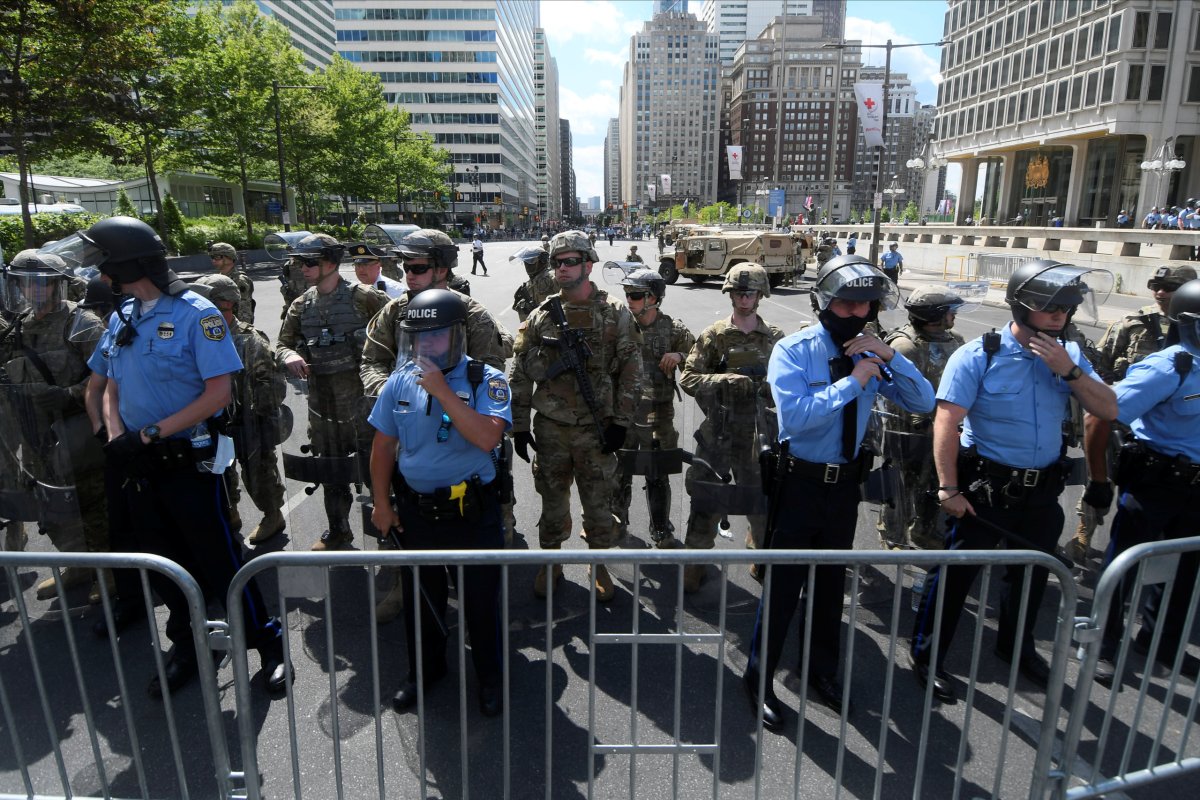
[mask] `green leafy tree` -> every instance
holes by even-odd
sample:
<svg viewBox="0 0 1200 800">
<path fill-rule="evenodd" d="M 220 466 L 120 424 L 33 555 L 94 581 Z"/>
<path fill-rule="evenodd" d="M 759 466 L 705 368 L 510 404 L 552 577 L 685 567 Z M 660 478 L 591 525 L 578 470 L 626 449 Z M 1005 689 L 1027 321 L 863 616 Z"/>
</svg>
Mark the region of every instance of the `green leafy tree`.
<svg viewBox="0 0 1200 800">
<path fill-rule="evenodd" d="M 118 191 L 116 203 L 116 210 L 119 215 L 135 217 L 138 216 L 137 212 L 124 187 L 120 187 Z"/>
<path fill-rule="evenodd" d="M 901 216 L 902 220 L 915 223 L 919 220 L 919 211 L 915 202 L 910 200 L 904 208 Z"/>
<path fill-rule="evenodd" d="M 194 18 L 195 35 L 210 45 L 181 59 L 179 69 L 183 87 L 195 100 L 195 111 L 176 141 L 171 161 L 182 167 L 207 171 L 240 187 L 245 209 L 250 209 L 248 184 L 251 178 L 274 174 L 274 111 L 272 85 L 275 80 L 285 85 L 299 83 L 304 76 L 301 54 L 291 44 L 287 30 L 279 23 L 262 15 L 250 0 L 239 0 L 233 6 L 206 5 L 199 8 Z M 245 218 L 247 241 L 254 238 L 252 222 L 248 213 Z"/>
<path fill-rule="evenodd" d="M 856 209 L 851 209 L 849 216 L 849 220 L 851 224 L 858 224 L 860 220 L 858 212 Z"/>
</svg>

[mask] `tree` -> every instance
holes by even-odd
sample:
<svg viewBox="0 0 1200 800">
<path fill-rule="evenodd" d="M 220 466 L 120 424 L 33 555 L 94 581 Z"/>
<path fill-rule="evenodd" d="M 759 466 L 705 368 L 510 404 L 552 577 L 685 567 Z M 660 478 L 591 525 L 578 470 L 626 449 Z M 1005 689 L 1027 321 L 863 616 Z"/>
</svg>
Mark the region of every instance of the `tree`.
<svg viewBox="0 0 1200 800">
<path fill-rule="evenodd" d="M 182 59 L 179 66 L 183 89 L 195 99 L 196 109 L 174 146 L 172 160 L 180 166 L 205 170 L 240 186 L 244 205 L 247 240 L 253 238 L 248 185 L 250 177 L 274 174 L 274 113 L 272 83 L 295 84 L 304 78 L 301 55 L 291 44 L 287 30 L 275 20 L 263 16 L 249 0 L 240 0 L 230 7 L 203 5 L 194 16 L 195 35 L 210 44 Z"/>
<path fill-rule="evenodd" d="M 860 219 L 857 209 L 851 209 L 849 216 L 849 220 L 851 224 L 858 224 Z"/>
<path fill-rule="evenodd" d="M 124 187 L 120 187 L 118 191 L 116 203 L 116 210 L 119 215 L 137 217 L 137 212 Z"/>
<path fill-rule="evenodd" d="M 919 211 L 915 202 L 910 200 L 905 207 L 901 215 L 902 220 L 916 223 L 920 217 Z"/>
<path fill-rule="evenodd" d="M 119 115 L 126 88 L 119 76 L 146 67 L 154 61 L 153 41 L 157 30 L 177 4 L 176 0 L 90 0 L 81 3 L 62 0 L 6 0 L 0 19 L 0 139 L 12 148 L 20 175 L 19 188 L 25 245 L 32 246 L 35 233 L 29 210 L 31 165 L 39 159 L 76 152 L 94 152 L 114 149 L 102 122 Z"/>
</svg>

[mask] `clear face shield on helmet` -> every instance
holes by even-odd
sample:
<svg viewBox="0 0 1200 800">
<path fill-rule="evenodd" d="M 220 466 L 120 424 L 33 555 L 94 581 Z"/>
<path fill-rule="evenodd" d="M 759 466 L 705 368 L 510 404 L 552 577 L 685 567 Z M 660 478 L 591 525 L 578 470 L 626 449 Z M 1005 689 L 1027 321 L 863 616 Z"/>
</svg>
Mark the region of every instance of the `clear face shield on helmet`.
<svg viewBox="0 0 1200 800">
<path fill-rule="evenodd" d="M 80 275 L 95 274 L 108 257 L 108 253 L 84 237 L 79 231 L 60 240 L 44 245 L 38 249 L 38 253 L 48 253 L 58 256 L 73 273 Z"/>
<path fill-rule="evenodd" d="M 0 299 L 8 312 L 17 315 L 32 311 L 45 310 L 51 311 L 61 307 L 65 299 L 66 284 L 68 276 L 63 273 L 48 270 L 44 271 L 28 271 L 14 270 L 11 266 L 0 269 Z"/>
<path fill-rule="evenodd" d="M 968 314 L 973 313 L 981 307 L 988 293 L 989 285 L 988 281 L 957 281 L 946 283 L 947 290 L 958 296 L 961 302 L 956 304 L 950 309 L 956 314 Z"/>
<path fill-rule="evenodd" d="M 535 274 L 548 266 L 548 254 L 546 250 L 541 247 L 535 246 L 527 246 L 521 248 L 513 254 L 509 256 L 509 261 L 518 260 L 522 262 L 527 273 L 531 275 Z"/>
<path fill-rule="evenodd" d="M 606 284 L 615 286 L 622 284 L 629 275 L 638 270 L 644 270 L 648 267 L 643 263 L 623 261 L 607 261 L 603 263 L 602 272 L 603 279 Z"/>
<path fill-rule="evenodd" d="M 899 302 L 899 292 L 896 284 L 889 279 L 877 268 L 863 262 L 855 262 L 839 267 L 825 276 L 813 287 L 812 292 L 821 311 L 826 310 L 834 298 L 851 301 L 879 301 L 879 311 L 895 309 Z"/>
<path fill-rule="evenodd" d="M 408 329 L 401 327 L 398 345 L 399 356 L 398 363 L 404 368 L 411 363 L 420 367 L 422 360 L 431 363 L 439 369 L 447 371 L 455 367 L 461 360 L 465 352 L 466 345 L 465 324 L 456 323 L 447 327 L 423 330 Z"/>
<path fill-rule="evenodd" d="M 1052 312 L 1062 307 L 1074 307 L 1072 321 L 1082 321 L 1093 324 L 1099 324 L 1099 309 L 1107 300 L 1113 288 L 1114 280 L 1112 273 L 1106 270 L 1091 269 L 1063 264 L 1040 273 L 1029 284 L 1037 281 L 1039 287 L 1057 287 L 1052 294 L 1048 291 L 1043 292 L 1041 304 L 1022 301 L 1023 305 L 1033 310 Z"/>
</svg>

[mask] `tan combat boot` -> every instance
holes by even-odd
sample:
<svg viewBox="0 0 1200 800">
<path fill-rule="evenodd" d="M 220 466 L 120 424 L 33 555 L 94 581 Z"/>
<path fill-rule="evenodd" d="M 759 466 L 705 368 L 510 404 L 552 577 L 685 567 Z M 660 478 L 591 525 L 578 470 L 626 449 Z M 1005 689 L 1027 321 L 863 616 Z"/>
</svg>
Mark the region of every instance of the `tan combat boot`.
<svg viewBox="0 0 1200 800">
<path fill-rule="evenodd" d="M 315 552 L 332 551 L 341 549 L 353 543 L 354 539 L 353 533 L 349 531 L 341 532 L 337 532 L 325 531 L 320 538 L 313 546 L 311 550 Z"/>
<path fill-rule="evenodd" d="M 111 570 L 105 569 L 100 572 L 110 600 L 116 597 L 116 588 L 115 579 Z M 101 583 L 97 580 L 93 582 L 88 599 L 89 604 L 94 605 L 100 604 L 102 600 L 102 596 Z"/>
<path fill-rule="evenodd" d="M 24 523 L 17 521 L 9 521 L 5 525 L 4 550 L 10 552 L 18 552 L 23 551 L 28 542 L 28 538 L 24 528 Z"/>
<path fill-rule="evenodd" d="M 695 593 L 700 587 L 705 578 L 705 565 L 701 564 L 691 564 L 684 567 L 684 589 L 685 593 Z"/>
<path fill-rule="evenodd" d="M 540 568 L 535 580 L 533 589 L 535 596 L 542 598 L 546 598 L 549 580 L 548 576 L 549 570 L 545 564 Z M 563 575 L 563 568 L 561 564 L 555 564 L 553 567 L 553 579 L 556 585 Z"/>
<path fill-rule="evenodd" d="M 286 520 L 280 510 L 274 510 L 266 515 L 253 530 L 247 540 L 249 544 L 256 545 L 272 538 L 284 530 L 286 526 Z"/>
<path fill-rule="evenodd" d="M 1064 550 L 1068 558 L 1080 565 L 1087 560 L 1090 549 L 1090 542 L 1093 535 L 1087 529 L 1084 519 L 1080 517 L 1073 538 L 1067 542 Z"/>
<path fill-rule="evenodd" d="M 89 582 L 92 578 L 93 572 L 92 568 L 74 567 L 65 567 L 60 572 L 60 576 L 63 586 L 64 593 Z M 56 596 L 55 579 L 52 575 L 38 584 L 36 588 L 36 597 L 40 600 L 48 600 Z"/>
<path fill-rule="evenodd" d="M 395 584 L 376 606 L 376 624 L 386 624 L 397 618 L 404 608 L 404 594 L 402 580 L 397 576 Z"/>
<path fill-rule="evenodd" d="M 615 590 L 613 582 L 606 566 L 602 564 L 597 564 L 592 566 L 589 572 L 591 578 L 594 582 L 596 590 L 596 597 L 599 602 L 608 602 L 612 600 L 615 595 Z"/>
</svg>

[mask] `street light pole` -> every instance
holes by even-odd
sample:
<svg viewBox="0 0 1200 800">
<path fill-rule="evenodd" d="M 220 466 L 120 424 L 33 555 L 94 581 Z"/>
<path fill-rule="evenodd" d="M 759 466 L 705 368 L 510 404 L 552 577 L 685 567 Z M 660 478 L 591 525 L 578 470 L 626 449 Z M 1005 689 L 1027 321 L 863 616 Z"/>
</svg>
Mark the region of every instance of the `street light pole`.
<svg viewBox="0 0 1200 800">
<path fill-rule="evenodd" d="M 883 161 L 884 151 L 887 145 L 886 137 L 889 106 L 889 92 L 891 55 L 893 47 L 892 39 L 888 39 L 886 43 L 885 72 L 882 91 L 882 102 L 883 106 L 881 126 L 881 136 L 884 143 L 878 148 L 876 160 L 876 171 L 874 195 L 878 196 L 881 192 L 883 168 Z M 873 212 L 873 225 L 870 252 L 870 261 L 872 265 L 878 264 L 879 252 L 879 243 L 881 219 L 880 209 L 874 208 L 874 196 L 872 202 Z"/>
<path fill-rule="evenodd" d="M 281 216 L 285 232 L 291 232 L 283 142 L 282 137 L 280 89 L 306 89 L 320 92 L 325 87 L 317 86 L 295 85 L 281 85 L 278 80 L 272 80 L 272 86 L 274 105 L 274 116 L 281 200 L 280 199 Z"/>
</svg>

